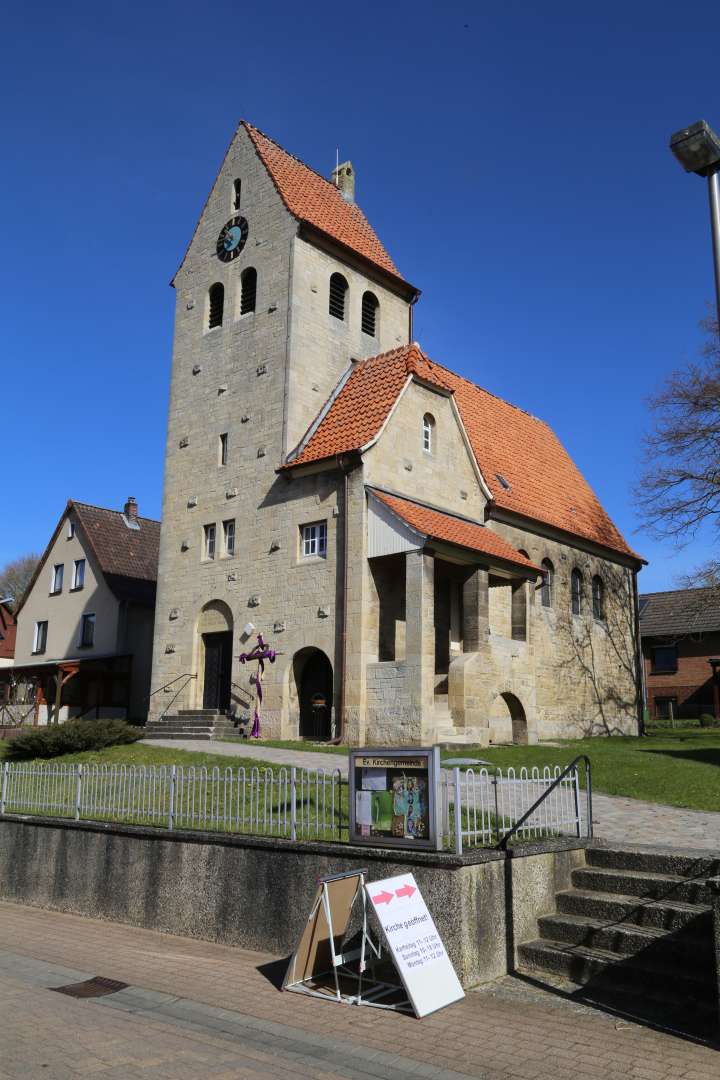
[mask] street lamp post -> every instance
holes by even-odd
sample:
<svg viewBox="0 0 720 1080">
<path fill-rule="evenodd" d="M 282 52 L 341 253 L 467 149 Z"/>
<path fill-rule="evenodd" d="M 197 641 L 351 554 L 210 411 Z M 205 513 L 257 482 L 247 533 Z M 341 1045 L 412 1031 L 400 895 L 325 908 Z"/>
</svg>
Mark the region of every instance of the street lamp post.
<svg viewBox="0 0 720 1080">
<path fill-rule="evenodd" d="M 701 120 L 687 128 L 672 134 L 670 141 L 670 149 L 685 170 L 707 178 L 708 183 L 714 262 L 717 316 L 720 328 L 720 138 L 705 121 Z"/>
</svg>

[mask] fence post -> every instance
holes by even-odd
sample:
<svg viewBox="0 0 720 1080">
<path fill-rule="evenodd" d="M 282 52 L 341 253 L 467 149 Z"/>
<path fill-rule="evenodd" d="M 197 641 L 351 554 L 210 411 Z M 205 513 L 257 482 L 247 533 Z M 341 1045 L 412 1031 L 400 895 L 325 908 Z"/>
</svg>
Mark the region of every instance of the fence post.
<svg viewBox="0 0 720 1080">
<path fill-rule="evenodd" d="M 5 809 L 7 792 L 9 769 L 9 762 L 6 761 L 3 766 L 2 787 L 0 794 L 0 813 L 5 814 Z"/>
<path fill-rule="evenodd" d="M 175 804 L 176 781 L 177 773 L 177 766 L 172 764 L 171 771 L 170 784 L 169 801 L 168 824 L 168 829 L 171 830 L 174 828 Z"/>
<path fill-rule="evenodd" d="M 456 766 L 453 770 L 454 792 L 454 806 L 455 812 L 454 816 L 455 824 L 455 852 L 458 856 L 462 854 L 462 813 L 461 790 L 460 768 Z"/>
<path fill-rule="evenodd" d="M 593 839 L 592 801 L 592 785 L 591 766 L 589 758 L 586 758 L 585 764 L 586 776 L 587 813 L 587 837 Z"/>
<path fill-rule="evenodd" d="M 77 765 L 76 793 L 75 804 L 75 819 L 77 822 L 80 818 L 81 802 L 81 792 L 83 769 L 82 764 Z"/>
<path fill-rule="evenodd" d="M 297 813 L 296 798 L 297 794 L 296 775 L 296 768 L 294 765 L 291 769 L 291 840 L 297 840 Z"/>
<path fill-rule="evenodd" d="M 498 772 L 496 771 L 493 777 L 494 798 L 495 810 L 495 830 L 497 839 L 499 842 L 501 832 L 499 810 L 498 785 Z"/>
</svg>

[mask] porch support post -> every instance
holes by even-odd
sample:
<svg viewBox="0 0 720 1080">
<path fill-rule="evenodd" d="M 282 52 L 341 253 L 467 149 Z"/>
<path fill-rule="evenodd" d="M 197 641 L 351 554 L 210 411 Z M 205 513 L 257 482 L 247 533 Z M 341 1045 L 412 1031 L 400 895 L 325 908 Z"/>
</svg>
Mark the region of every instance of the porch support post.
<svg viewBox="0 0 720 1080">
<path fill-rule="evenodd" d="M 422 550 L 406 552 L 406 664 L 410 705 L 414 723 L 417 727 L 416 737 L 423 739 L 423 722 L 427 723 L 434 707 L 435 641 L 434 596 L 434 556 Z"/>
<path fill-rule="evenodd" d="M 488 569 L 478 567 L 474 572 L 465 582 L 463 586 L 463 652 L 477 652 L 487 643 L 489 626 L 488 601 Z"/>
</svg>

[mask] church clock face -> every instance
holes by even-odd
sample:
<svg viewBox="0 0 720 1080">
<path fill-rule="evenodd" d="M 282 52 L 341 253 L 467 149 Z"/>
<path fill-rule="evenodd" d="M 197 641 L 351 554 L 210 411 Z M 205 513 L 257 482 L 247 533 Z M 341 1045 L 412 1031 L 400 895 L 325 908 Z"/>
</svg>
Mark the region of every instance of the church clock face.
<svg viewBox="0 0 720 1080">
<path fill-rule="evenodd" d="M 216 247 L 217 256 L 224 262 L 230 262 L 240 254 L 244 247 L 248 236 L 248 224 L 245 218 L 241 216 L 235 216 L 226 223 L 219 235 Z"/>
</svg>

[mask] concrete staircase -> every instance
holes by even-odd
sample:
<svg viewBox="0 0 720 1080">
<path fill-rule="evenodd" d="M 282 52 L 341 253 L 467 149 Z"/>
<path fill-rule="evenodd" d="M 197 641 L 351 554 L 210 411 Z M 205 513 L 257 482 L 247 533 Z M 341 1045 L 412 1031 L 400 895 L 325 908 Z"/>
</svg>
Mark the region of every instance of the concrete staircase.
<svg viewBox="0 0 720 1080">
<path fill-rule="evenodd" d="M 558 976 L 573 983 L 572 994 L 580 1000 L 593 1002 L 642 1021 L 709 1038 L 716 1034 L 718 1009 L 710 896 L 705 880 L 720 871 L 720 855 L 699 857 L 672 852 L 599 846 L 587 849 L 587 866 L 572 871 L 572 889 L 556 894 L 557 912 L 539 919 L 539 939 L 518 946 L 519 974 L 551 981 Z"/>
<path fill-rule="evenodd" d="M 435 726 L 432 741 L 442 745 L 463 745 L 484 746 L 488 745 L 490 731 L 486 728 L 458 728 L 454 723 L 448 704 L 448 694 L 435 693 L 433 717 Z"/>
<path fill-rule="evenodd" d="M 184 739 L 209 740 L 239 733 L 238 725 L 226 716 L 215 710 L 199 709 L 201 710 L 179 710 L 177 714 L 167 715 L 161 719 L 149 722 L 146 726 L 144 738 L 156 740 L 165 739 Z"/>
</svg>

